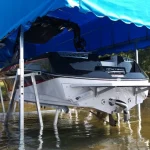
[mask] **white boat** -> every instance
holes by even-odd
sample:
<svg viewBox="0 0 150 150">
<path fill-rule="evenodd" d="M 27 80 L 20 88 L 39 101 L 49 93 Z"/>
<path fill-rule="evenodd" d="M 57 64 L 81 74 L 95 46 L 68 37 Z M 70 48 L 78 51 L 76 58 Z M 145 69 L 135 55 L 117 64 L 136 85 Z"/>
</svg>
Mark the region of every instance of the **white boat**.
<svg viewBox="0 0 150 150">
<path fill-rule="evenodd" d="M 41 105 L 50 105 L 59 106 L 63 108 L 71 106 L 79 107 L 83 107 L 94 108 L 101 111 L 109 114 L 121 112 L 123 110 L 126 116 L 125 121 L 129 119 L 128 111 L 136 105 L 143 102 L 147 98 L 148 92 L 148 87 L 150 86 L 147 75 L 145 74 L 135 61 L 131 59 L 118 56 L 99 57 L 98 55 L 89 53 L 82 53 L 54 52 L 50 52 L 25 62 L 25 73 L 29 73 L 39 71 L 40 73 L 39 75 L 35 76 L 37 89 Z M 25 78 L 25 91 L 24 93 L 25 101 L 31 102 L 35 102 L 35 95 L 33 85 L 29 76 Z M 1 71 L 1 75 L 6 76 L 13 76 L 19 66 L 17 65 L 12 65 L 5 68 Z M 3 80 L 6 84 L 9 91 L 11 91 L 13 86 L 13 80 Z M 15 96 L 15 100 L 19 100 L 19 94 L 18 89 Z"/>
</svg>

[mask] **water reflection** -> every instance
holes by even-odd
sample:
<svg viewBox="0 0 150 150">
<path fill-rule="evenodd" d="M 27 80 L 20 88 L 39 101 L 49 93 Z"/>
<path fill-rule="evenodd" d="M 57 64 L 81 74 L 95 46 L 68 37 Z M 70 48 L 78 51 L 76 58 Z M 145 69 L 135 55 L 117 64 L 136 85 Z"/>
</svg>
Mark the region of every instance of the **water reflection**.
<svg viewBox="0 0 150 150">
<path fill-rule="evenodd" d="M 20 133 L 19 148 L 19 150 L 25 150 L 24 137 L 24 130 L 21 130 Z"/>
<path fill-rule="evenodd" d="M 75 124 L 78 124 L 79 120 L 78 114 L 78 110 L 76 108 L 75 113 Z"/>
<path fill-rule="evenodd" d="M 137 133 L 138 131 L 138 138 L 139 142 L 138 140 L 139 144 L 141 142 L 145 143 L 145 144 L 148 149 L 146 150 L 149 150 L 150 149 L 149 146 L 149 140 L 145 140 L 142 135 L 141 133 L 142 127 L 141 122 L 142 124 L 142 119 L 140 114 L 139 118 L 138 123 Z"/>
<path fill-rule="evenodd" d="M 117 113 L 117 119 L 118 125 L 117 123 L 118 129 L 118 135 L 120 135 L 120 122 L 121 118 L 120 117 L 120 113 Z"/>
<path fill-rule="evenodd" d="M 105 150 L 124 149 L 132 150 L 133 149 L 139 149 L 150 150 L 149 142 L 150 138 L 150 112 L 149 105 L 144 105 L 144 111 L 142 108 L 142 120 L 138 121 L 136 112 L 134 115 L 135 111 L 131 111 L 131 121 L 126 123 L 122 122 L 122 114 L 118 115 L 118 123 L 116 127 L 112 127 L 108 124 L 103 125 L 102 121 L 98 120 L 92 113 L 87 110 L 79 109 L 71 109 L 68 115 L 63 112 L 61 112 L 59 117 L 58 126 L 53 126 L 53 121 L 55 113 L 43 115 L 44 127 L 39 129 L 38 117 L 37 115 L 29 117 L 29 116 L 25 118 L 25 131 L 19 134 L 18 129 L 18 119 L 17 115 L 14 121 L 13 119 L 11 124 L 9 124 L 8 128 L 4 128 L 3 124 L 0 122 L 0 147 L 6 147 L 5 149 L 13 150 L 16 146 L 19 150 L 26 149 L 36 149 L 40 150 L 49 149 L 63 149 L 74 150 L 78 149 L 83 150 L 91 150 L 89 149 L 97 150 L 101 149 Z M 2 117 L 0 121 L 3 122 L 3 117 Z"/>
<path fill-rule="evenodd" d="M 92 127 L 92 124 L 90 122 L 92 118 L 92 115 L 94 115 L 90 112 L 89 112 L 87 117 L 85 117 L 84 121 L 84 125 L 87 138 L 88 137 L 90 136 L 90 131 Z"/>
<path fill-rule="evenodd" d="M 132 136 L 133 130 L 132 130 L 130 121 L 127 122 L 128 126 L 131 136 Z"/>
<path fill-rule="evenodd" d="M 60 140 L 59 135 L 58 128 L 55 124 L 54 126 L 54 133 L 56 140 L 56 147 L 59 148 L 60 148 Z"/>
<path fill-rule="evenodd" d="M 38 150 L 42 150 L 43 141 L 42 137 L 43 133 L 43 127 L 40 127 L 38 139 L 39 141 L 39 145 Z"/>
</svg>

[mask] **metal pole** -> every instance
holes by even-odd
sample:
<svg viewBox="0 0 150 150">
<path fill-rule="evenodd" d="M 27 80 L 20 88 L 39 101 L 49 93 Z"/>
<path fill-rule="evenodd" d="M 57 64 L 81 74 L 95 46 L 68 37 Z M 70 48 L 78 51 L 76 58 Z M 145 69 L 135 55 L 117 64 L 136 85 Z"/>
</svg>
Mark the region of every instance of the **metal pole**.
<svg viewBox="0 0 150 150">
<path fill-rule="evenodd" d="M 0 85 L 0 95 L 1 101 L 3 112 L 4 113 L 5 113 L 5 109 L 4 105 L 2 92 L 1 87 Z"/>
<path fill-rule="evenodd" d="M 141 139 L 142 138 L 141 133 L 141 106 L 142 105 L 138 104 L 138 117 L 139 123 L 138 130 L 139 138 Z M 138 50 L 136 48 L 136 63 L 138 64 L 139 63 L 139 59 Z M 136 97 L 137 99 L 137 94 Z"/>
<path fill-rule="evenodd" d="M 138 64 L 139 63 L 138 50 L 136 48 L 136 63 Z"/>
<path fill-rule="evenodd" d="M 43 142 L 42 138 L 43 132 L 43 127 L 41 127 L 39 132 L 38 141 L 40 142 L 39 145 L 38 149 L 36 150 L 42 150 Z"/>
<path fill-rule="evenodd" d="M 12 109 L 14 102 L 14 100 L 17 88 L 18 84 L 18 73 L 19 75 L 18 71 L 17 69 L 17 71 L 14 82 L 11 94 L 8 108 L 7 114 L 5 120 L 5 125 L 7 125 L 11 112 L 12 114 Z"/>
<path fill-rule="evenodd" d="M 19 139 L 20 137 L 19 144 L 19 148 L 17 149 L 21 150 L 25 150 L 24 137 L 24 130 L 21 130 L 20 133 L 20 135 Z"/>
<path fill-rule="evenodd" d="M 130 129 L 130 134 L 134 133 L 133 132 L 133 130 L 132 130 L 130 121 L 126 122 L 128 123 L 129 131 Z"/>
<path fill-rule="evenodd" d="M 56 126 L 57 126 L 58 118 L 60 110 L 61 109 L 56 109 L 54 121 L 53 125 Z"/>
<path fill-rule="evenodd" d="M 32 79 L 33 86 L 35 93 L 36 104 L 39 118 L 41 128 L 42 126 L 43 128 L 43 121 L 41 112 L 39 100 L 38 93 L 36 85 L 35 77 L 33 73 L 31 76 L 31 81 Z"/>
<path fill-rule="evenodd" d="M 141 122 L 141 107 L 139 103 L 138 106 L 138 118 Z M 136 48 L 136 62 L 138 65 L 139 61 L 138 50 Z M 137 99 L 137 94 L 136 97 Z"/>
<path fill-rule="evenodd" d="M 118 130 L 119 128 L 118 134 L 120 134 L 120 122 L 121 118 L 120 117 L 120 113 L 117 113 L 117 117 L 118 125 Z"/>
<path fill-rule="evenodd" d="M 57 125 L 54 125 L 54 132 L 56 140 L 56 147 L 59 148 L 60 148 L 60 141 L 59 134 L 58 130 Z"/>
<path fill-rule="evenodd" d="M 141 124 L 141 120 L 139 118 L 138 125 L 138 134 L 140 141 L 142 138 L 141 131 L 142 127 Z"/>
<path fill-rule="evenodd" d="M 17 103 L 15 100 L 13 112 L 15 112 L 16 111 Z"/>
<path fill-rule="evenodd" d="M 20 127 L 20 130 L 23 130 L 24 128 L 24 33 L 23 26 L 21 26 L 20 29 L 20 57 L 19 61 L 20 75 L 20 83 L 19 88 L 20 86 L 19 90 L 20 88 L 19 93 L 20 98 L 19 102 L 20 108 L 19 106 L 20 112 L 19 110 L 20 114 L 19 112 Z"/>
</svg>

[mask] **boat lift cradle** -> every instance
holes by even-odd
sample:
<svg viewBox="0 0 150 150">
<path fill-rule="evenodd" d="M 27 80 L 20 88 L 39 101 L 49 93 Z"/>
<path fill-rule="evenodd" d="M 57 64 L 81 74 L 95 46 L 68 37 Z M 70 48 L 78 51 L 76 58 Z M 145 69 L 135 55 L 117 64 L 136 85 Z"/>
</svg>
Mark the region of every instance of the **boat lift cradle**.
<svg viewBox="0 0 150 150">
<path fill-rule="evenodd" d="M 135 87 L 133 88 L 134 92 L 134 95 L 136 95 L 144 91 L 145 91 L 149 90 L 150 86 L 150 83 L 136 83 L 136 82 L 133 84 L 123 81 L 120 80 L 122 79 L 118 79 L 118 81 L 112 81 L 112 83 L 96 84 L 71 84 L 70 87 L 73 88 L 78 88 L 80 87 L 85 88 L 89 88 L 89 92 L 94 92 L 95 97 L 100 96 L 101 94 L 106 92 L 114 88 L 119 87 Z M 16 76 L 1 77 L 0 80 L 8 80 L 14 78 L 14 83 L 10 98 L 9 105 L 5 120 L 5 124 L 7 125 L 8 121 L 10 116 L 14 109 L 15 112 L 16 104 L 16 103 L 14 99 L 15 95 L 18 85 L 18 77 L 20 73 L 18 69 Z M 37 75 L 41 75 L 42 74 L 39 70 L 38 72 L 34 72 L 25 74 L 24 77 L 31 77 L 31 80 L 33 85 L 35 96 L 35 101 L 37 108 L 38 115 L 41 128 L 42 126 L 43 128 L 43 121 L 41 112 L 40 107 L 39 97 L 37 89 L 35 76 Z M 57 125 L 59 113 L 62 108 L 58 106 L 56 110 L 55 116 L 53 124 L 56 125 Z M 87 96 L 88 98 L 88 92 L 81 94 L 78 96 L 79 100 L 86 99 Z M 1 99 L 1 103 L 3 108 L 3 113 L 5 113 L 5 108 L 3 102 L 2 92 L 0 92 Z M 100 87 L 104 87 L 103 90 L 100 91 L 96 90 Z M 1 86 L 0 88 L 1 90 Z"/>
<path fill-rule="evenodd" d="M 13 77 L 9 77 L 10 78 L 15 78 L 13 89 L 11 93 L 10 101 L 9 106 L 6 117 L 6 122 L 7 122 L 11 113 L 11 112 L 13 109 L 14 98 L 16 90 L 16 85 L 19 84 L 19 93 L 20 97 L 19 101 L 20 105 L 19 105 L 20 111 L 19 120 L 20 124 L 19 127 L 21 132 L 24 128 L 24 77 L 29 76 L 31 76 L 33 87 L 34 85 L 34 89 L 36 100 L 37 108 L 39 116 L 40 124 L 40 126 L 43 126 L 42 116 L 41 113 L 39 99 L 37 90 L 36 86 L 36 82 L 35 79 L 36 73 L 34 72 L 30 74 L 24 74 L 24 30 L 22 26 L 20 28 L 20 55 L 19 64 L 19 68 L 16 74 L 17 75 Z M 135 94 L 141 93 L 140 92 L 148 90 L 150 86 L 150 83 L 142 84 L 127 84 L 123 83 L 122 85 L 122 81 L 120 79 L 112 84 L 99 85 L 83 84 L 75 84 L 71 85 L 72 88 L 83 87 L 87 87 L 87 86 L 91 88 L 95 94 L 96 97 L 97 93 L 99 95 L 102 93 L 107 91 L 115 87 L 126 87 L 130 86 L 131 87 L 136 87 L 134 88 Z M 54 124 L 58 124 L 57 123 L 59 111 L 56 111 L 55 119 Z M 105 90 L 104 90 L 97 92 L 97 88 L 99 87 L 105 87 Z M 138 64 L 138 50 L 136 50 L 136 61 Z M 139 104 L 138 111 L 139 111 L 138 115 L 140 116 L 140 106 Z M 3 99 L 1 95 L 2 106 L 3 104 Z M 3 106 L 3 112 L 5 112 L 5 108 Z M 19 75 L 20 79 L 18 79 L 18 77 Z M 2 79 L 6 78 L 4 76 L 4 78 L 0 78 Z M 1 92 L 0 92 L 1 94 L 3 93 Z M 144 86 L 144 90 L 143 88 Z M 8 79 L 8 76 L 7 78 Z"/>
</svg>

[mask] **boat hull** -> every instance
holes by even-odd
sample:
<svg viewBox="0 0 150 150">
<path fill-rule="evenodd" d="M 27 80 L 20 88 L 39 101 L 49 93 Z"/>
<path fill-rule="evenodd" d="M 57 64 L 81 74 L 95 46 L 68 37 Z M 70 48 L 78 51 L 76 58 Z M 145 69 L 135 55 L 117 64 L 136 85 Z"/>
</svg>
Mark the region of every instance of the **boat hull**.
<svg viewBox="0 0 150 150">
<path fill-rule="evenodd" d="M 143 102 L 147 97 L 148 93 L 148 90 L 141 92 L 140 91 L 137 95 L 135 92 L 136 91 L 135 87 L 130 86 L 128 87 L 125 85 L 133 85 L 139 83 L 139 85 L 143 85 L 143 86 L 148 83 L 148 80 L 121 80 L 123 81 L 104 79 L 98 79 L 82 78 L 62 77 L 58 77 L 36 84 L 39 98 L 41 104 L 44 105 L 68 106 L 85 107 L 94 108 L 101 111 L 111 114 L 113 112 L 119 112 L 125 107 L 121 107 L 114 102 L 117 100 L 122 101 L 126 105 L 128 110 L 129 110 L 136 105 Z M 33 85 L 32 85 L 25 87 L 24 97 L 26 102 L 31 102 L 35 103 L 36 99 L 35 98 L 35 94 L 34 90 Z M 19 92 L 18 89 L 15 96 L 15 100 L 19 100 Z M 113 84 L 117 84 L 118 81 L 118 87 Z"/>
</svg>

